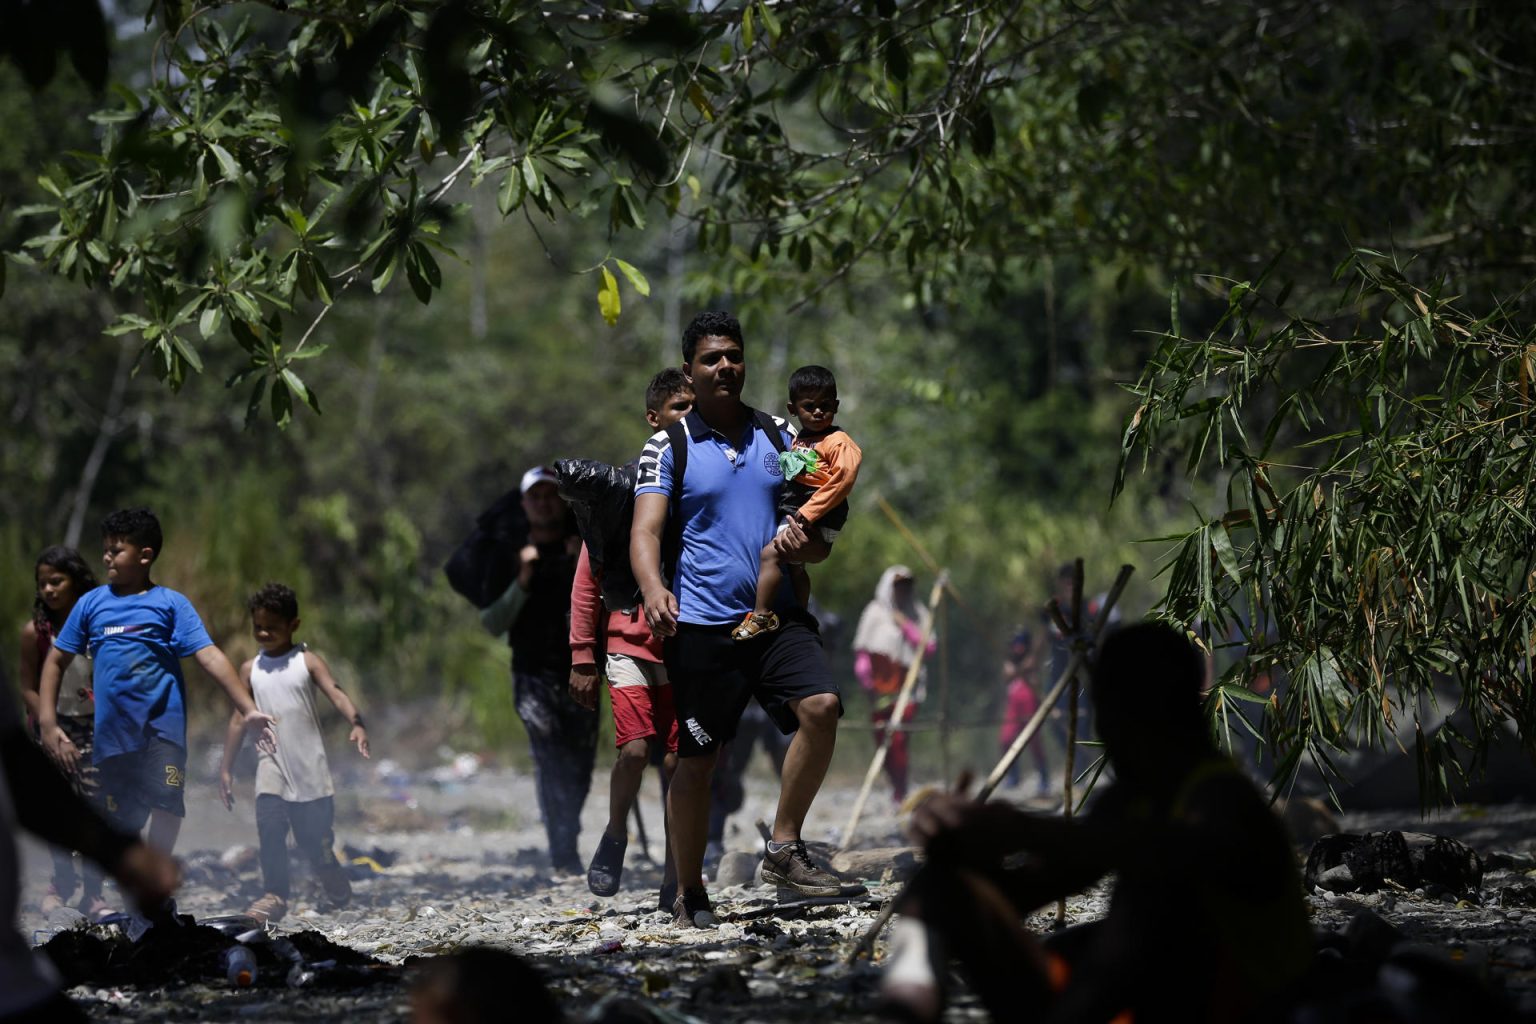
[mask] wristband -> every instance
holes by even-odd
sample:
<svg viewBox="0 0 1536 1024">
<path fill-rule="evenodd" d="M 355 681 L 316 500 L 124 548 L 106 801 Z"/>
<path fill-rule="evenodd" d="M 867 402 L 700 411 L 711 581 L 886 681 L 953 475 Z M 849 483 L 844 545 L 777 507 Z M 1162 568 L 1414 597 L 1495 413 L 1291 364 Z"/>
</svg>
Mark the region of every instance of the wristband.
<svg viewBox="0 0 1536 1024">
<path fill-rule="evenodd" d="M 359 713 L 354 715 L 351 721 L 355 727 L 364 728 L 364 723 L 363 716 Z"/>
</svg>

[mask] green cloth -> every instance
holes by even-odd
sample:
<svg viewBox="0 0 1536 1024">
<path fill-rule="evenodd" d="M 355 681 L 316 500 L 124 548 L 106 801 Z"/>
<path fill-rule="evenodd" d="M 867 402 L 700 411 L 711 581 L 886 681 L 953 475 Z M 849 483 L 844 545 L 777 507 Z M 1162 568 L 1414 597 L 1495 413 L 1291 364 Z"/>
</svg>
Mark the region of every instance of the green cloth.
<svg viewBox="0 0 1536 1024">
<path fill-rule="evenodd" d="M 819 463 L 818 453 L 809 448 L 792 448 L 779 454 L 780 466 L 785 480 L 792 480 L 803 473 L 812 473 L 817 470 Z"/>
</svg>

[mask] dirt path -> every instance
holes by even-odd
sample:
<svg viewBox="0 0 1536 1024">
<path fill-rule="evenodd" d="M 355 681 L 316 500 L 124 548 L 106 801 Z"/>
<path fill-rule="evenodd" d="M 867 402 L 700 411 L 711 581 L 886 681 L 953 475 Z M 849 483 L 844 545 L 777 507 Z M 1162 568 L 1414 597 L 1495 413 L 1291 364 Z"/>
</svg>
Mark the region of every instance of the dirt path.
<svg viewBox="0 0 1536 1024">
<path fill-rule="evenodd" d="M 844 967 L 842 958 L 894 887 L 871 878 L 869 902 L 809 910 L 796 916 L 731 919 L 764 908 L 772 890 L 737 886 L 714 893 L 724 924 L 709 932 L 677 930 L 655 906 L 659 871 L 632 842 L 623 890 L 611 901 L 591 897 L 582 878 L 551 879 L 530 777 L 506 770 L 454 779 L 433 783 L 424 777 L 348 783 L 337 830 L 338 842 L 375 852 L 388 867 L 355 882 L 355 901 L 344 910 L 321 909 L 318 888 L 300 872 L 296 877 L 297 899 L 280 929 L 289 933 L 311 930 L 388 965 L 369 976 L 372 984 L 330 988 L 323 974 L 314 986 L 295 990 L 270 977 L 253 989 L 232 991 L 219 980 L 153 989 L 79 987 L 73 993 L 93 1018 L 118 1021 L 401 1020 L 406 1012 L 406 972 L 397 968 L 411 960 L 479 942 L 508 948 L 538 963 L 575 1017 L 612 995 L 638 999 L 709 1022 L 790 1021 L 812 1014 L 836 1020 L 869 1021 L 876 967 Z M 1456 906 L 1416 894 L 1341 896 L 1313 894 L 1314 923 L 1337 929 L 1360 907 L 1373 908 L 1416 940 L 1470 951 L 1523 1000 L 1536 1007 L 1536 955 L 1528 947 L 1535 911 Z M 201 918 L 240 911 L 259 891 L 257 869 L 248 854 L 233 869 L 220 862 L 227 850 L 256 842 L 249 795 L 228 815 L 206 785 L 194 788 L 179 850 L 188 865 L 179 908 Z M 1457 835 L 1478 849 L 1536 853 L 1536 808 L 1508 807 L 1459 811 L 1425 824 L 1412 813 L 1346 822 L 1351 828 L 1414 828 Z M 727 849 L 754 851 L 759 845 L 752 822 L 771 815 L 775 788 L 756 777 L 727 837 Z M 817 804 L 807 839 L 834 842 L 856 795 L 850 786 L 830 786 Z M 882 794 L 859 834 L 868 846 L 898 841 L 899 822 Z M 584 812 L 583 854 L 589 854 L 604 824 L 606 780 L 600 773 Z M 43 848 L 25 848 L 25 893 L 34 904 L 46 883 L 49 861 Z M 661 857 L 659 791 L 651 778 L 643 795 L 652 854 Z M 1089 921 L 1103 912 L 1101 892 L 1071 900 L 1068 918 Z M 22 926 L 46 940 L 51 923 L 29 909 Z M 979 1018 L 975 1005 L 961 1002 L 951 1020 Z"/>
</svg>

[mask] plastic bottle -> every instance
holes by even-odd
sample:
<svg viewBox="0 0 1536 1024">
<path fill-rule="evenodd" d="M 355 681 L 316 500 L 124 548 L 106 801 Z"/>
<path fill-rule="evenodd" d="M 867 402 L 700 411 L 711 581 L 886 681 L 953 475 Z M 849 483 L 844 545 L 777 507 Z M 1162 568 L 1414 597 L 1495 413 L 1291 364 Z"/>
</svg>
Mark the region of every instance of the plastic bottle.
<svg viewBox="0 0 1536 1024">
<path fill-rule="evenodd" d="M 255 983 L 257 972 L 256 960 L 252 951 L 243 945 L 235 945 L 226 950 L 224 957 L 224 963 L 227 979 L 230 985 L 236 987 L 248 987 Z"/>
</svg>

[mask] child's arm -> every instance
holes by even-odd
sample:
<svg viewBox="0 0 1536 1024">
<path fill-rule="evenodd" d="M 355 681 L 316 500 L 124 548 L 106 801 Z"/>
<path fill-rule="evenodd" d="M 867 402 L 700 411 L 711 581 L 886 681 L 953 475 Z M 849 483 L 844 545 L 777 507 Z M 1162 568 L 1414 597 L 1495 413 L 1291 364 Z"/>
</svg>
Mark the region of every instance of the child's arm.
<svg viewBox="0 0 1536 1024">
<path fill-rule="evenodd" d="M 220 770 L 220 796 L 228 811 L 233 809 L 232 776 L 235 761 L 243 741 L 244 731 L 243 715 L 236 709 L 231 714 L 227 728 Z M 240 669 L 239 680 L 246 692 L 251 694 L 250 675 L 253 660 L 247 660 Z"/>
<path fill-rule="evenodd" d="M 313 680 L 335 707 L 352 725 L 348 740 L 355 744 L 360 754 L 366 758 L 371 758 L 368 739 L 362 716 L 352 701 L 335 680 L 327 665 L 321 657 L 306 649 L 303 654 L 306 666 Z"/>
<path fill-rule="evenodd" d="M 50 650 L 41 670 L 37 702 L 37 713 L 41 743 L 62 770 L 70 774 L 76 770 L 79 758 L 79 751 L 67 735 L 57 724 L 57 701 L 63 673 L 75 656 L 55 645 Z"/>
<path fill-rule="evenodd" d="M 862 451 L 845 433 L 832 435 L 824 449 L 818 449 L 826 478 L 807 499 L 799 511 L 800 516 L 806 523 L 814 523 L 846 499 L 853 489 L 862 461 Z"/>
<path fill-rule="evenodd" d="M 224 691 L 242 717 L 242 728 L 256 734 L 258 748 L 275 749 L 276 738 L 271 726 L 274 719 L 256 708 L 248 684 L 243 686 L 239 677 L 230 661 L 217 645 L 209 644 L 196 651 L 193 656 L 199 665 Z"/>
<path fill-rule="evenodd" d="M 35 721 L 38 717 L 38 695 L 40 680 L 40 660 L 37 649 L 37 639 L 36 624 L 30 620 L 21 629 L 19 668 L 21 692 L 27 715 Z"/>
<path fill-rule="evenodd" d="M 587 547 L 582 545 L 573 580 L 570 601 L 569 645 L 573 654 L 568 686 L 572 697 L 579 705 L 594 711 L 597 703 L 597 679 L 596 654 L 602 605 L 598 581 L 593 573 Z"/>
</svg>

